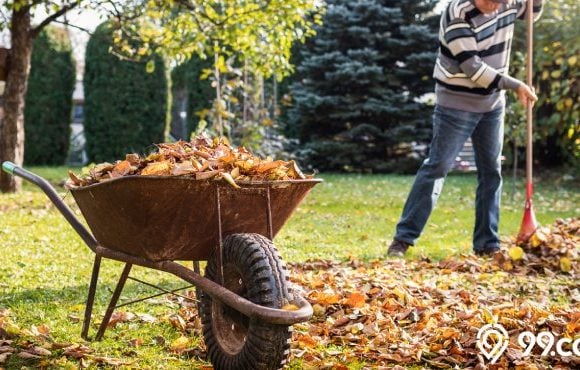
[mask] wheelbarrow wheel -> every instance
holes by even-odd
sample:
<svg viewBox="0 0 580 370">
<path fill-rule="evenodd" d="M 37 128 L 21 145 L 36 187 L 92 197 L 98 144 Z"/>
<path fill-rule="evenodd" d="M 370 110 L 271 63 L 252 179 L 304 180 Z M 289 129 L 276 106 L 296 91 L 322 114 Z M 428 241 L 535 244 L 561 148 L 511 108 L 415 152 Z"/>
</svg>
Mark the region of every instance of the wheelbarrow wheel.
<svg viewBox="0 0 580 370">
<path fill-rule="evenodd" d="M 200 302 L 200 314 L 203 326 L 203 332 L 209 358 L 216 369 L 278 369 L 284 365 L 289 353 L 291 333 L 289 326 L 266 323 L 246 316 L 232 308 L 212 300 L 208 294 L 202 292 Z M 281 308 L 289 298 L 288 277 L 287 270 L 276 248 L 270 240 L 258 234 L 232 234 L 225 238 L 223 246 L 223 275 L 224 287 L 257 304 L 272 308 Z M 218 271 L 217 260 L 215 256 L 208 261 L 204 276 L 217 282 Z"/>
</svg>

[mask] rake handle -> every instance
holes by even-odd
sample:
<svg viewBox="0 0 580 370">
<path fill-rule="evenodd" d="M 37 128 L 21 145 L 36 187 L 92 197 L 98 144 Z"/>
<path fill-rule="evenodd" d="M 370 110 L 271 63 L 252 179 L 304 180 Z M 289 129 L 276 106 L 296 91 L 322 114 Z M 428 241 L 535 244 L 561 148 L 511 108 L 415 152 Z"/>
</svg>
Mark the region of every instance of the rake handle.
<svg viewBox="0 0 580 370">
<path fill-rule="evenodd" d="M 532 104 L 527 104 L 526 119 L 527 136 L 526 155 L 526 175 L 527 189 L 526 193 L 528 199 L 532 197 L 533 169 L 533 109 Z M 527 78 L 527 85 L 532 88 L 533 84 L 533 15 L 533 0 L 527 0 L 527 16 L 526 20 L 527 26 L 527 58 L 526 62 Z"/>
</svg>

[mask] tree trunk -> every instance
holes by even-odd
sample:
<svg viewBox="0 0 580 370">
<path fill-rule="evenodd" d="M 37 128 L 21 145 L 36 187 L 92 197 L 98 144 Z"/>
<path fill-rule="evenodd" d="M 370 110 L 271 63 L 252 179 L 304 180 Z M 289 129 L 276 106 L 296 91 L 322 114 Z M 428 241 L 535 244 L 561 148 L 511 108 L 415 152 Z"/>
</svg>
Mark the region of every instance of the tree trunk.
<svg viewBox="0 0 580 370">
<path fill-rule="evenodd" d="M 23 164 L 24 152 L 24 109 L 32 46 L 31 30 L 29 8 L 24 6 L 22 9 L 13 12 L 11 33 L 10 68 L 8 72 L 4 95 L 4 117 L 0 124 L 0 162 L 11 161 L 20 166 Z M 21 180 L 0 171 L 0 191 L 5 192 L 15 192 L 21 189 Z"/>
</svg>

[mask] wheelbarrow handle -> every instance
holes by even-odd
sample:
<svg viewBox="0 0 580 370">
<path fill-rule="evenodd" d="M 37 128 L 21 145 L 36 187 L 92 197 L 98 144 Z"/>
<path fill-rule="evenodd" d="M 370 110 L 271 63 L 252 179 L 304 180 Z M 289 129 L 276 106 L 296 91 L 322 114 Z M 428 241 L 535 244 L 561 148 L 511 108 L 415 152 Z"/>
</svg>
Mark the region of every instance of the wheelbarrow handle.
<svg viewBox="0 0 580 370">
<path fill-rule="evenodd" d="M 78 219 L 73 212 L 62 200 L 57 192 L 51 184 L 44 178 L 20 167 L 9 161 L 2 162 L 2 169 L 11 175 L 20 177 L 38 186 L 48 197 L 69 223 L 81 237 L 88 247 L 95 253 L 98 243 L 94 237 Z"/>
</svg>

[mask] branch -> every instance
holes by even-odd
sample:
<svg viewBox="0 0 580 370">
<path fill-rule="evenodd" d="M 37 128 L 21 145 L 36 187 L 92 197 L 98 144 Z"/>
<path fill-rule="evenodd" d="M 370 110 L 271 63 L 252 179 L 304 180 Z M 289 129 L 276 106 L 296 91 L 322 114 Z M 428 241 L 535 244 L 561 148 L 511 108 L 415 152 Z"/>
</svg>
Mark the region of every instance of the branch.
<svg viewBox="0 0 580 370">
<path fill-rule="evenodd" d="M 2 23 L 6 25 L 9 24 L 9 19 L 7 14 L 1 9 L 0 10 L 0 14 L 3 19 L 3 22 Z"/>
<path fill-rule="evenodd" d="M 57 20 L 54 21 L 54 23 L 57 23 L 62 24 L 69 27 L 75 28 L 84 32 L 88 34 L 88 35 L 92 35 L 92 31 L 86 28 L 72 24 L 65 21 L 65 22 Z"/>
<path fill-rule="evenodd" d="M 193 11 L 194 17 L 196 13 L 198 13 L 216 26 L 220 26 L 226 23 L 230 18 L 234 18 L 238 16 L 242 16 L 256 12 L 264 11 L 270 6 L 271 0 L 266 1 L 264 4 L 256 9 L 237 13 L 238 14 L 234 13 L 233 17 L 228 17 L 224 18 L 220 23 L 210 17 L 206 12 L 200 9 L 194 4 L 189 0 L 177 0 L 178 4 L 182 5 L 188 9 Z"/>
<path fill-rule="evenodd" d="M 199 14 L 204 18 L 214 25 L 219 25 L 203 10 L 198 8 L 198 6 L 193 3 L 189 0 L 176 0 L 177 4 L 181 5 L 190 10 L 191 10 L 196 22 L 199 26 L 199 21 L 197 17 L 197 14 Z"/>
<path fill-rule="evenodd" d="M 79 5 L 79 1 L 74 3 L 70 4 L 64 6 L 56 12 L 53 14 L 44 19 L 40 24 L 32 29 L 30 33 L 31 38 L 35 38 L 40 32 L 41 30 L 49 24 L 54 21 L 58 18 L 74 8 L 78 5 Z"/>
</svg>

